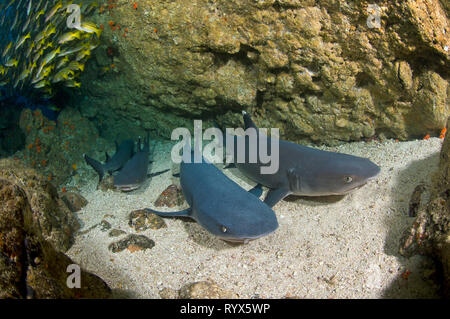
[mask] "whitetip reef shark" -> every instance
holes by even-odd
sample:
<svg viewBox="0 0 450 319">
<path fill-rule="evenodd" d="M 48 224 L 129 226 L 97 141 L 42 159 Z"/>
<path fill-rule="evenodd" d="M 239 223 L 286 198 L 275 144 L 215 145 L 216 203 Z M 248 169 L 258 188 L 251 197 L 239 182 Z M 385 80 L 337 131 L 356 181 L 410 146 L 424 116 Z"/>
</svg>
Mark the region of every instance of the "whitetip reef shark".
<svg viewBox="0 0 450 319">
<path fill-rule="evenodd" d="M 247 177 L 269 189 L 264 201 L 268 206 L 272 207 L 282 199 L 291 194 L 303 196 L 317 196 L 344 195 L 363 186 L 369 181 L 375 179 L 381 168 L 368 159 L 347 154 L 325 151 L 279 139 L 279 168 L 275 174 L 261 174 L 261 167 L 265 165 L 258 160 L 254 163 L 249 163 L 249 136 L 234 136 L 234 155 L 237 151 L 238 139 L 245 139 L 245 163 L 239 163 L 234 159 L 234 165 Z M 247 113 L 243 110 L 245 129 L 252 128 L 256 130 L 258 137 L 260 133 L 258 128 Z M 271 146 L 270 137 L 266 136 L 268 153 Z M 259 144 L 255 149 L 258 153 Z"/>
<path fill-rule="evenodd" d="M 104 164 L 84 154 L 85 161 L 89 165 L 98 173 L 99 177 L 99 182 L 101 182 L 104 176 L 105 172 L 111 173 L 118 170 L 124 166 L 127 162 L 133 155 L 134 143 L 132 139 L 127 139 L 118 145 L 116 141 L 116 153 L 110 158 L 106 151 L 106 160 Z"/>
<path fill-rule="evenodd" d="M 148 174 L 148 168 L 150 160 L 149 157 L 150 150 L 149 135 L 148 133 L 144 142 L 144 146 L 142 147 L 140 137 L 138 143 L 138 150 L 133 156 L 123 167 L 118 174 L 114 176 L 114 186 L 118 189 L 122 191 L 131 191 L 136 189 L 140 187 L 146 179 L 147 177 L 151 177 L 159 175 L 165 172 L 169 171 L 169 169 L 163 170 L 164 171 Z"/>
<path fill-rule="evenodd" d="M 203 158 L 201 163 L 194 163 L 193 158 L 192 152 L 190 163 L 182 161 L 180 167 L 180 181 L 183 194 L 190 208 L 176 212 L 161 212 L 148 208 L 144 210 L 165 217 L 189 217 L 205 228 L 209 232 L 221 239 L 228 242 L 245 243 L 269 234 L 276 230 L 278 226 L 277 218 L 273 210 L 258 198 L 262 191 L 259 184 L 249 192 L 242 188 L 213 165 Z M 189 151 L 185 147 L 184 152 Z"/>
</svg>

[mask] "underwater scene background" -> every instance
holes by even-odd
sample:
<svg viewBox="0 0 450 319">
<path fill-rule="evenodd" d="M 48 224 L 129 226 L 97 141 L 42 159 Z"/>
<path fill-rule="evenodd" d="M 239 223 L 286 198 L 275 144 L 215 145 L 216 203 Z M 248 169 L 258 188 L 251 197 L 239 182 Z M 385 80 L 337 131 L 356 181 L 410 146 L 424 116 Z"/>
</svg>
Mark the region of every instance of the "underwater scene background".
<svg viewBox="0 0 450 319">
<path fill-rule="evenodd" d="M 450 7 L 446 1 L 223 0 L 169 1 L 137 0 L 78 1 L 54 0 L 0 0 L 0 277 L 0 296 L 19 298 L 130 298 L 436 298 L 449 295 L 450 279 L 448 137 L 444 142 L 449 114 L 450 34 Z M 281 139 L 318 149 L 368 158 L 382 169 L 376 179 L 346 195 L 321 197 L 289 196 L 272 207 L 279 225 L 275 232 L 244 244 L 229 244 L 196 223 L 184 218 L 161 218 L 143 209 L 148 208 L 171 212 L 189 208 L 170 152 L 177 141 L 171 140 L 172 131 L 181 127 L 194 131 L 194 120 L 203 120 L 203 127 L 243 127 L 242 110 L 246 111 L 260 128 L 279 128 Z M 146 163 L 133 165 L 128 171 L 146 171 L 139 182 L 116 182 L 121 170 L 135 153 L 142 153 Z M 247 191 L 258 184 L 238 169 L 215 165 L 221 172 Z M 67 265 L 80 265 L 82 287 L 73 289 L 66 285 Z M 264 186 L 262 200 L 270 189 Z"/>
</svg>

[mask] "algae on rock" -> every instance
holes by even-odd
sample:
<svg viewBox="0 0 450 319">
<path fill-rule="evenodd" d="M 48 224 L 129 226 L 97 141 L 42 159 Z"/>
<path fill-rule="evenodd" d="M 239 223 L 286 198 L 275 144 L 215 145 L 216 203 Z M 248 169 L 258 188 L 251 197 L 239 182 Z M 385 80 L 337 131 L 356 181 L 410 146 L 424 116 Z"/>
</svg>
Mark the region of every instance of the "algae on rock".
<svg viewBox="0 0 450 319">
<path fill-rule="evenodd" d="M 410 230 L 406 231 L 401 243 L 400 252 L 403 255 L 408 257 L 418 253 L 430 255 L 436 258 L 442 271 L 442 277 L 443 293 L 446 298 L 450 298 L 450 137 L 449 133 L 447 133 L 441 150 L 439 168 L 433 179 L 433 186 L 428 204 L 420 208 L 416 219 Z M 450 127 L 450 116 L 447 122 L 447 128 Z"/>
<path fill-rule="evenodd" d="M 57 192 L 51 184 L 33 170 L 22 166 L 14 160 L 6 159 L 0 161 L 0 298 L 103 298 L 111 296 L 111 291 L 104 281 L 92 274 L 80 269 L 81 288 L 71 288 L 67 285 L 68 275 L 68 266 L 74 264 L 70 258 L 63 254 L 71 245 L 73 234 L 79 227 L 75 217 L 59 198 Z"/>
</svg>

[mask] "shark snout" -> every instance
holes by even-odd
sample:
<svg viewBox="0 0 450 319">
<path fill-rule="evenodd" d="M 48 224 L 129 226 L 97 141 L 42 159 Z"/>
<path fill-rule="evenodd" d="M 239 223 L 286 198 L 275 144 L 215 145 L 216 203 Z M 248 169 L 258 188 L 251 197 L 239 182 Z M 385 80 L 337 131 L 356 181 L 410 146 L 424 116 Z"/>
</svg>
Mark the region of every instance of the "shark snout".
<svg viewBox="0 0 450 319">
<path fill-rule="evenodd" d="M 367 163 L 363 170 L 365 179 L 366 179 L 366 182 L 374 179 L 378 176 L 381 170 L 381 168 L 380 167 L 369 160 L 367 158 Z"/>
</svg>

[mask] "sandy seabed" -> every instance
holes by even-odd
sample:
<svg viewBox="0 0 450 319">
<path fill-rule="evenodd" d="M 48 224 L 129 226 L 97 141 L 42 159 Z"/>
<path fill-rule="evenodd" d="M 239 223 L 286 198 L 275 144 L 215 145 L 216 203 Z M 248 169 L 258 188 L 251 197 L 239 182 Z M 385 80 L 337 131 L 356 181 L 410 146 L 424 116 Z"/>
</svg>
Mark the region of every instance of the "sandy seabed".
<svg viewBox="0 0 450 319">
<path fill-rule="evenodd" d="M 181 219 L 165 219 L 168 227 L 157 230 L 147 230 L 139 233 L 153 240 L 156 245 L 151 249 L 132 252 L 126 249 L 118 253 L 110 252 L 108 245 L 125 237 L 111 237 L 99 227 L 77 236 L 74 244 L 67 253 L 75 262 L 104 279 L 118 297 L 145 298 L 160 298 L 160 291 L 164 288 L 178 289 L 187 284 L 197 281 L 210 280 L 244 298 L 283 298 L 287 297 L 316 298 L 437 298 L 437 288 L 431 279 L 434 265 L 428 258 L 420 256 L 405 258 L 399 255 L 399 240 L 415 219 L 408 216 L 408 206 L 412 192 L 419 183 L 430 185 L 432 174 L 437 170 L 442 139 L 432 138 L 428 140 L 401 142 L 390 140 L 383 142 L 358 142 L 325 149 L 369 158 L 382 168 L 377 179 L 343 198 L 321 198 L 289 197 L 274 207 L 280 226 L 274 233 L 244 245 L 232 245 L 213 237 L 198 224 Z M 90 203 L 77 213 L 84 231 L 106 219 L 115 228 L 130 234 L 136 232 L 127 224 L 130 211 L 147 207 L 154 208 L 153 204 L 161 192 L 177 179 L 168 172 L 149 180 L 138 190 L 128 193 L 96 190 L 97 178 L 93 172 L 91 182 L 81 186 L 81 193 Z M 157 142 L 151 172 L 173 167 L 170 158 L 171 142 Z M 243 187 L 249 189 L 256 184 L 241 175 L 235 168 L 223 171 Z M 158 210 L 173 211 L 186 206 Z"/>
</svg>

